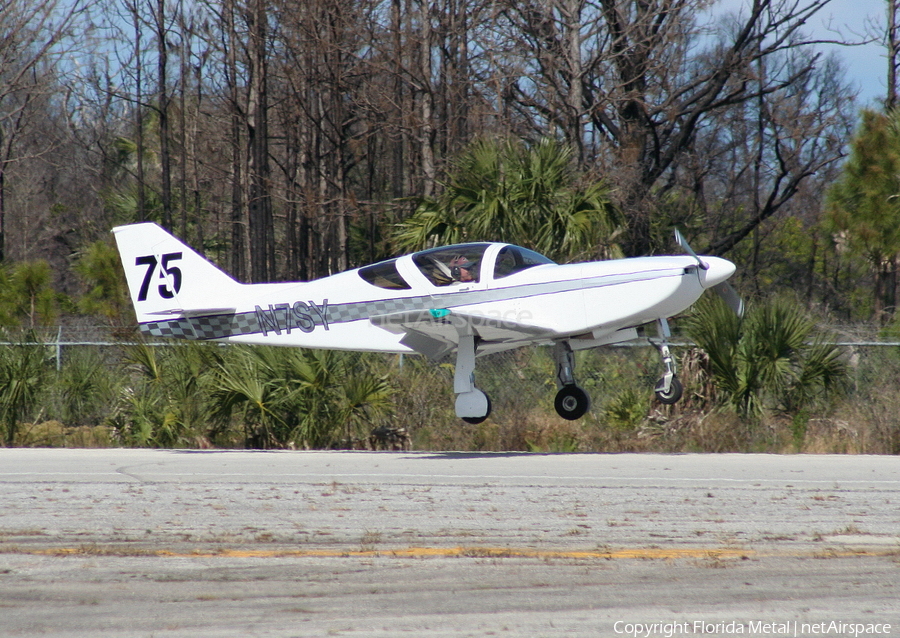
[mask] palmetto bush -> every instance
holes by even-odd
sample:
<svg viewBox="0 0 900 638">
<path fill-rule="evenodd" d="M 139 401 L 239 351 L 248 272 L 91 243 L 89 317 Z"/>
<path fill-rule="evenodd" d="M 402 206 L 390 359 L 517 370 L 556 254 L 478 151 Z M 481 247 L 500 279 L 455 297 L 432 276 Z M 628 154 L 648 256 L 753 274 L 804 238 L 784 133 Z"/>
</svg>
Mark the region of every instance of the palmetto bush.
<svg viewBox="0 0 900 638">
<path fill-rule="evenodd" d="M 783 300 L 772 300 L 749 307 L 744 317 L 738 317 L 719 299 L 709 295 L 700 300 L 686 323 L 689 336 L 708 356 L 709 373 L 720 395 L 719 399 L 743 418 L 759 418 L 769 410 L 795 415 L 841 387 L 847 378 L 847 367 L 841 360 L 841 350 L 816 331 L 816 324 L 798 304 Z"/>
<path fill-rule="evenodd" d="M 89 426 L 101 422 L 111 414 L 123 381 L 123 376 L 117 368 L 117 359 L 111 351 L 87 347 L 67 348 L 61 361 L 62 365 L 54 377 L 48 399 L 50 412 L 48 416 L 65 424 L 69 427 Z"/>
<path fill-rule="evenodd" d="M 223 427 L 236 419 L 243 424 L 246 446 L 260 448 L 292 446 L 314 448 L 329 447 L 340 443 L 347 445 L 364 436 L 388 414 L 392 407 L 392 390 L 386 373 L 379 368 L 379 359 L 357 353 L 270 347 L 235 347 L 229 349 L 225 358 L 217 364 L 212 391 L 213 416 Z"/>
<path fill-rule="evenodd" d="M 52 367 L 52 357 L 44 347 L 37 344 L 30 332 L 17 343 L 0 347 L 0 426 L 3 432 L 5 445 L 10 446 L 16 444 L 16 437 L 20 422 L 31 416 L 37 405 L 42 392 L 50 378 Z"/>
<path fill-rule="evenodd" d="M 321 448 L 349 444 L 363 438 L 390 414 L 393 404 L 393 392 L 383 358 L 354 353 L 306 350 L 293 348 L 229 346 L 191 343 L 156 348 L 148 343 L 125 348 L 125 375 L 112 416 L 107 421 L 125 444 L 154 447 L 191 447 L 208 444 L 257 448 Z"/>
<path fill-rule="evenodd" d="M 212 409 L 209 401 L 211 382 L 211 371 L 223 355 L 216 344 L 199 344 L 190 342 L 170 347 L 154 347 L 148 344 L 129 346 L 125 348 L 125 375 L 128 379 L 120 386 L 118 399 L 109 423 L 126 444 L 150 447 L 193 447 L 206 435 Z"/>
</svg>

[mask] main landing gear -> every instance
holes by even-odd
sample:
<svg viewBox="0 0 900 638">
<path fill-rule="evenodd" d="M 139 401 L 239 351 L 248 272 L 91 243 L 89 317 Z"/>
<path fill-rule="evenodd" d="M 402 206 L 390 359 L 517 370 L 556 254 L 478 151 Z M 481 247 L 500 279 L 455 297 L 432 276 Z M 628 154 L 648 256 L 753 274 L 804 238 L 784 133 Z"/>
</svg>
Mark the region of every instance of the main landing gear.
<svg viewBox="0 0 900 638">
<path fill-rule="evenodd" d="M 454 379 L 454 390 L 456 394 L 455 409 L 457 416 L 467 423 L 478 424 L 484 421 L 490 414 L 492 408 L 490 398 L 481 390 L 476 387 L 474 380 L 476 335 L 463 333 L 459 337 Z M 557 370 L 556 375 L 558 391 L 554 402 L 557 413 L 566 420 L 575 420 L 581 418 L 589 410 L 591 403 L 590 398 L 583 388 L 577 386 L 574 377 L 574 355 L 567 341 L 556 342 L 553 351 Z"/>
<path fill-rule="evenodd" d="M 666 370 L 655 386 L 655 395 L 660 402 L 666 405 L 672 405 L 679 401 L 683 393 L 683 385 L 677 377 L 675 363 L 668 346 L 668 340 L 671 335 L 667 320 L 661 317 L 658 321 L 659 331 L 662 338 L 658 347 Z"/>
<path fill-rule="evenodd" d="M 590 398 L 583 388 L 576 385 L 574 374 L 574 355 L 568 341 L 559 341 L 554 344 L 554 357 L 556 365 L 556 376 L 558 390 L 555 401 L 555 409 L 560 416 L 569 420 L 580 419 L 590 408 Z M 660 334 L 662 338 L 658 347 L 666 370 L 655 386 L 654 391 L 657 399 L 663 404 L 670 405 L 679 401 L 683 394 L 683 385 L 676 375 L 675 361 L 671 354 L 668 343 L 671 334 L 667 320 L 661 317 L 658 322 Z"/>
<path fill-rule="evenodd" d="M 568 341 L 559 341 L 554 344 L 554 357 L 556 365 L 556 377 L 558 390 L 554 404 L 557 412 L 563 419 L 574 420 L 581 418 L 590 408 L 591 401 L 589 395 L 580 387 L 576 383 L 574 377 L 574 355 Z"/>
<path fill-rule="evenodd" d="M 469 424 L 479 424 L 488 418 L 492 408 L 490 398 L 481 390 L 476 387 L 474 379 L 476 342 L 478 338 L 467 326 L 459 336 L 454 381 L 454 391 L 456 395 L 455 410 L 458 417 Z M 587 413 L 591 405 L 590 397 L 585 390 L 576 384 L 574 373 L 575 361 L 574 354 L 567 340 L 556 341 L 553 347 L 553 354 L 556 366 L 557 393 L 553 404 L 560 417 L 569 420 L 577 420 Z M 683 394 L 683 386 L 676 374 L 675 361 L 670 352 L 668 342 L 671 335 L 667 320 L 663 318 L 658 321 L 661 340 L 657 345 L 666 370 L 653 389 L 657 398 L 662 404 L 670 405 L 679 401 Z"/>
<path fill-rule="evenodd" d="M 456 395 L 455 409 L 456 415 L 464 421 L 471 424 L 478 424 L 484 421 L 489 415 L 492 407 L 490 399 L 484 392 L 475 387 L 474 379 L 476 336 L 470 329 L 459 335 L 459 343 L 457 353 L 454 380 L 454 391 Z"/>
</svg>

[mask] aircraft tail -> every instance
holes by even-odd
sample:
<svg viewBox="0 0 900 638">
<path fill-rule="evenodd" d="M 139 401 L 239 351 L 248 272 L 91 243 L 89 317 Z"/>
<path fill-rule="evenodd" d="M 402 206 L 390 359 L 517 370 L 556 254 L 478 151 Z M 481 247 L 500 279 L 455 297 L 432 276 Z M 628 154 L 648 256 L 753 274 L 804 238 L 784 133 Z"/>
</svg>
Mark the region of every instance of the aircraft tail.
<svg viewBox="0 0 900 638">
<path fill-rule="evenodd" d="M 125 272 L 130 294 L 139 323 L 153 322 L 175 317 L 187 317 L 228 312 L 227 301 L 242 285 L 188 246 L 154 223 L 140 223 L 118 227 L 113 230 Z"/>
</svg>

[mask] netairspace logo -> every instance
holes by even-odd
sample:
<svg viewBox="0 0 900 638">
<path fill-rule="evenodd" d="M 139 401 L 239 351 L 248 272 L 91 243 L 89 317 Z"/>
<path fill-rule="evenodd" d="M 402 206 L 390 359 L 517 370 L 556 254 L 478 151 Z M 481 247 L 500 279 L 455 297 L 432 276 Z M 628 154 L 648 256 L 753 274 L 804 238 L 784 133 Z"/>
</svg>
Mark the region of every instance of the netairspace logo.
<svg viewBox="0 0 900 638">
<path fill-rule="evenodd" d="M 615 633 L 636 638 L 670 638 L 683 635 L 745 635 L 768 636 L 846 636 L 855 637 L 869 635 L 887 635 L 891 633 L 892 625 L 884 623 L 850 623 L 834 621 L 826 621 L 815 623 L 796 621 L 779 622 L 765 621 L 755 621 L 741 622 L 737 621 L 713 623 L 702 621 L 658 623 L 631 623 L 617 620 L 613 627 Z"/>
</svg>

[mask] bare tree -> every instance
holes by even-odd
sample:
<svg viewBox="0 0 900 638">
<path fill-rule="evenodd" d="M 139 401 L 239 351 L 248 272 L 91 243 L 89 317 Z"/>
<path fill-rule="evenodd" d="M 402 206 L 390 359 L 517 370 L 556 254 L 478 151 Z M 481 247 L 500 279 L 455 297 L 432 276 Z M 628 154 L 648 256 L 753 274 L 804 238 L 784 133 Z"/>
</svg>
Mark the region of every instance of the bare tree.
<svg viewBox="0 0 900 638">
<path fill-rule="evenodd" d="M 788 204 L 799 191 L 804 181 L 829 170 L 842 157 L 846 142 L 852 130 L 854 113 L 852 95 L 842 79 L 843 73 L 839 63 L 831 57 L 821 68 L 802 75 L 802 79 L 771 93 L 760 93 L 756 102 L 747 102 L 745 116 L 752 115 L 757 127 L 749 149 L 739 155 L 744 167 L 739 171 L 749 178 L 734 180 L 734 172 L 722 174 L 722 179 L 743 185 L 744 195 L 728 200 L 748 203 L 742 208 L 751 214 L 733 222 L 713 235 L 713 241 L 702 250 L 711 254 L 723 254 L 731 250 L 754 230 Z M 785 65 L 805 69 L 810 64 L 803 53 L 795 52 Z"/>
<path fill-rule="evenodd" d="M 822 104 L 819 123 L 809 119 L 817 93 L 826 89 L 819 73 L 828 63 L 806 50 L 801 27 L 827 0 L 756 0 L 739 13 L 713 23 L 703 0 L 516 0 L 369 0 L 355 4 L 331 0 L 200 0 L 204 15 L 191 27 L 191 1 L 136 0 L 129 61 L 130 87 L 150 69 L 157 86 L 147 91 L 140 83 L 126 96 L 137 119 L 148 109 L 160 109 L 159 134 L 147 135 L 149 170 L 136 177 L 141 189 L 181 209 L 181 231 L 201 227 L 192 216 L 207 208 L 215 224 L 210 244 L 228 251 L 230 271 L 239 278 L 316 277 L 384 253 L 383 229 L 405 217 L 421 197 L 440 194 L 444 172 L 472 137 L 510 134 L 533 142 L 548 135 L 568 141 L 580 172 L 608 179 L 630 225 L 626 251 L 639 254 L 661 247 L 662 226 L 681 219 L 707 239 L 710 250 L 727 252 L 788 206 L 803 184 L 841 154 L 840 143 L 826 121 L 839 121 L 847 107 Z M 143 137 L 146 123 L 138 120 L 129 135 Z"/>
<path fill-rule="evenodd" d="M 898 12 L 898 0 L 887 0 L 887 20 L 886 41 L 888 66 L 887 75 L 887 90 L 885 102 L 885 110 L 890 111 L 896 108 L 898 97 L 898 63 L 900 63 L 900 12 Z"/>
<path fill-rule="evenodd" d="M 172 229 L 172 197 L 171 174 L 170 131 L 169 117 L 170 113 L 170 92 L 168 62 L 169 38 L 170 28 L 165 0 L 150 0 L 154 34 L 156 38 L 157 56 L 157 102 L 159 151 L 161 178 L 162 225 L 168 229 Z"/>
<path fill-rule="evenodd" d="M 229 245 L 228 262 L 230 273 L 241 281 L 247 279 L 249 258 L 248 224 L 244 200 L 245 185 L 247 173 L 243 137 L 246 110 L 242 101 L 241 93 L 244 70 L 241 43 L 243 33 L 238 31 L 240 24 L 238 0 L 222 0 L 222 2 L 208 2 L 207 7 L 213 16 L 204 33 L 207 44 L 217 55 L 216 63 L 221 72 L 221 83 L 218 96 L 221 101 L 221 118 L 226 132 L 223 137 L 226 150 L 226 158 L 221 175 L 227 182 L 227 207 L 228 213 L 226 237 Z"/>
<path fill-rule="evenodd" d="M 249 82 L 247 105 L 247 134 L 249 157 L 248 215 L 252 280 L 256 282 L 271 281 L 275 276 L 275 261 L 274 232 L 270 186 L 269 141 L 269 102 L 268 83 L 269 13 L 267 0 L 251 0 L 243 10 L 249 38 L 247 49 Z"/>
<path fill-rule="evenodd" d="M 10 166 L 18 160 L 17 144 L 35 115 L 34 106 L 44 103 L 43 98 L 59 87 L 55 63 L 71 44 L 64 43 L 76 18 L 84 11 L 86 3 L 79 0 L 69 3 L 62 3 L 52 0 L 36 3 L 25 0 L 7 0 L 0 11 L 0 131 L 0 263 L 6 258 L 7 177 Z M 41 147 L 33 147 L 29 153 L 45 154 L 53 148 L 52 141 L 46 139 Z"/>
<path fill-rule="evenodd" d="M 132 23 L 134 31 L 134 61 L 135 83 L 133 108 L 135 115 L 136 149 L 137 195 L 137 219 L 141 221 L 147 221 L 147 214 L 144 163 L 145 146 L 144 141 L 143 66 L 142 34 L 143 32 L 137 0 L 132 3 L 127 9 L 131 11 Z"/>
<path fill-rule="evenodd" d="M 772 66 L 762 85 L 757 80 L 757 61 L 806 46 L 801 27 L 829 1 L 755 0 L 744 10 L 714 25 L 699 22 L 709 5 L 705 0 L 654 0 L 646 3 L 627 0 L 556 0 L 548 3 L 510 2 L 504 14 L 510 22 L 510 37 L 522 36 L 536 53 L 533 65 L 517 70 L 523 78 L 508 87 L 517 109 L 538 127 L 558 126 L 575 146 L 583 140 L 593 142 L 584 157 L 595 158 L 606 171 L 615 175 L 620 205 L 628 212 L 630 229 L 625 250 L 632 255 L 650 251 L 653 194 L 689 152 L 699 132 L 715 113 L 800 82 L 818 63 L 812 55 L 803 67 Z"/>
</svg>

